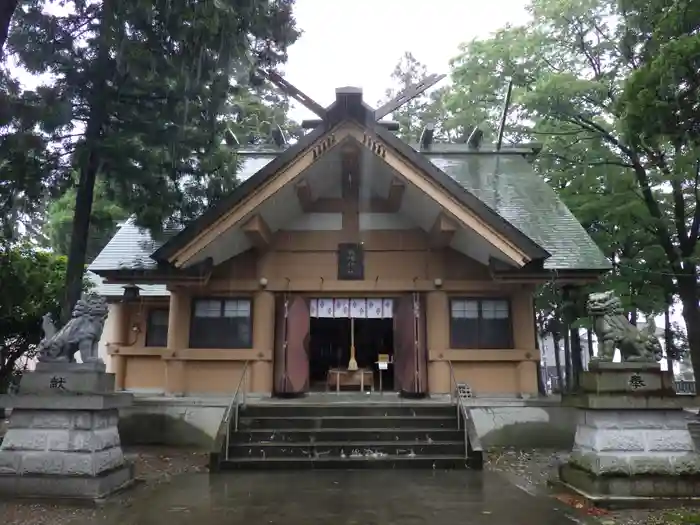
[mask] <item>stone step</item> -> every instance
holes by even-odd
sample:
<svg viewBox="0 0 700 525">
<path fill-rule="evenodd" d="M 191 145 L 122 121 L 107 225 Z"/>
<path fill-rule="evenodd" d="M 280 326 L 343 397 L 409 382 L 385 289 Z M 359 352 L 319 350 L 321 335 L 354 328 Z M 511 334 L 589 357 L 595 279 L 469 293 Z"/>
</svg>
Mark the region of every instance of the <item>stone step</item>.
<svg viewBox="0 0 700 525">
<path fill-rule="evenodd" d="M 221 470 L 279 470 L 288 469 L 292 470 L 309 469 L 414 469 L 468 469 L 467 460 L 463 455 L 440 455 L 411 457 L 404 455 L 388 455 L 386 456 L 367 457 L 325 458 L 293 458 L 283 457 L 262 459 L 258 458 L 231 458 L 221 461 L 220 466 Z"/>
<path fill-rule="evenodd" d="M 688 421 L 688 429 L 695 444 L 696 450 L 700 450 L 700 421 Z"/>
<path fill-rule="evenodd" d="M 455 416 L 420 416 L 412 417 L 390 416 L 344 416 L 310 417 L 287 416 L 283 417 L 244 417 L 239 418 L 239 430 L 250 429 L 269 429 L 273 430 L 300 429 L 344 429 L 367 428 L 418 428 L 433 429 L 437 428 L 456 429 L 457 423 Z"/>
<path fill-rule="evenodd" d="M 230 458 L 259 458 L 263 459 L 283 457 L 296 458 L 337 458 L 357 456 L 371 456 L 376 454 L 394 456 L 457 456 L 464 455 L 464 442 L 424 442 L 383 442 L 339 441 L 337 442 L 305 442 L 283 443 L 240 443 L 232 445 L 229 449 Z"/>
<path fill-rule="evenodd" d="M 240 444 L 251 443 L 283 443 L 310 442 L 314 440 L 318 442 L 378 442 L 387 443 L 398 442 L 459 441 L 463 443 L 464 437 L 463 430 L 451 429 L 371 428 L 339 429 L 322 428 L 318 429 L 296 429 L 292 428 L 283 430 L 255 429 L 240 430 L 231 434 L 231 442 Z"/>
<path fill-rule="evenodd" d="M 291 416 L 304 417 L 322 417 L 333 416 L 354 417 L 365 416 L 398 417 L 435 416 L 456 417 L 456 407 L 448 404 L 375 404 L 369 403 L 365 405 L 321 404 L 304 404 L 294 405 L 272 404 L 248 405 L 241 409 L 240 417 L 287 417 Z"/>
</svg>

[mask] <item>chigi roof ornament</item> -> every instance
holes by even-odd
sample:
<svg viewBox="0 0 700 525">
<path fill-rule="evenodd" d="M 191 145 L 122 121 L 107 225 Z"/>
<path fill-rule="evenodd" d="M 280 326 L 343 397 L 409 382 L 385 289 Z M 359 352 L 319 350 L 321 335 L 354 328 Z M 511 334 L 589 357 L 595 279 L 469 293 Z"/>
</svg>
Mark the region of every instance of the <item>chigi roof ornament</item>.
<svg viewBox="0 0 700 525">
<path fill-rule="evenodd" d="M 419 82 L 407 87 L 390 100 L 377 109 L 372 108 L 362 101 L 362 88 L 348 86 L 336 88 L 336 101 L 329 107 L 325 108 L 286 80 L 276 72 L 259 69 L 258 74 L 277 86 L 279 89 L 315 114 L 319 119 L 304 120 L 301 126 L 307 129 L 324 125 L 329 126 L 348 116 L 352 117 L 361 122 L 375 122 L 392 131 L 398 130 L 398 123 L 394 122 L 381 121 L 381 119 L 398 109 L 446 77 L 443 73 L 430 75 Z"/>
</svg>

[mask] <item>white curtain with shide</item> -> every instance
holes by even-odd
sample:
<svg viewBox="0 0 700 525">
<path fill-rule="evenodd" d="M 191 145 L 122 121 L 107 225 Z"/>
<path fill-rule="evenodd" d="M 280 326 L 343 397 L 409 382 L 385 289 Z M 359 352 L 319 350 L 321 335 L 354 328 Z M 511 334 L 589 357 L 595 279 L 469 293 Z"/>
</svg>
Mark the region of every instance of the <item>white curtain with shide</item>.
<svg viewBox="0 0 700 525">
<path fill-rule="evenodd" d="M 326 318 L 368 318 L 372 319 L 393 318 L 393 299 L 387 298 L 315 298 L 310 300 L 309 312 L 311 317 Z"/>
</svg>

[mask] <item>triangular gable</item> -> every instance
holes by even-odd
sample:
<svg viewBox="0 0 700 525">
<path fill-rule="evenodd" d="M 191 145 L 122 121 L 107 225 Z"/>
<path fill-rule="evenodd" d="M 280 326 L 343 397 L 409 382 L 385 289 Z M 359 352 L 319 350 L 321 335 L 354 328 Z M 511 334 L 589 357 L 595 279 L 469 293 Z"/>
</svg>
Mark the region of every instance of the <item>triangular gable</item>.
<svg viewBox="0 0 700 525">
<path fill-rule="evenodd" d="M 326 131 L 322 126 L 303 136 L 303 137 L 263 167 L 256 173 L 244 181 L 214 206 L 210 208 L 152 254 L 152 258 L 160 262 L 170 262 L 174 256 L 189 243 L 193 242 L 201 233 L 216 223 L 230 210 L 235 207 L 267 183 L 277 173 L 307 150 L 321 137 L 326 135 Z"/>
<path fill-rule="evenodd" d="M 268 198 L 287 184 L 293 183 L 319 156 L 327 153 L 349 137 L 362 144 L 395 170 L 399 174 L 434 200 L 462 224 L 475 231 L 508 257 L 514 266 L 520 267 L 533 260 L 546 258 L 549 254 L 515 228 L 404 142 L 377 126 L 362 126 L 354 122 L 347 121 L 327 132 L 318 128 L 289 149 L 242 184 L 225 199 L 161 248 L 153 255 L 156 260 L 166 260 L 180 267 L 197 253 L 216 239 L 219 235 L 247 219 Z"/>
</svg>

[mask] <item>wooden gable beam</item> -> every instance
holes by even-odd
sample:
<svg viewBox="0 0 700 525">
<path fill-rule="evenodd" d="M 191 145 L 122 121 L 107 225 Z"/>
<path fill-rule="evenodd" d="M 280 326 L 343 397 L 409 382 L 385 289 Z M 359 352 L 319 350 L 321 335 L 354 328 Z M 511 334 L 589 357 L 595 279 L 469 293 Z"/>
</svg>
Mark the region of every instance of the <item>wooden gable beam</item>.
<svg viewBox="0 0 700 525">
<path fill-rule="evenodd" d="M 272 234 L 265 220 L 258 214 L 257 214 L 245 223 L 242 229 L 250 241 L 256 248 L 263 249 L 269 246 L 272 236 Z"/>
<path fill-rule="evenodd" d="M 392 181 L 391 181 L 387 199 L 387 203 L 390 210 L 397 213 L 401 206 L 406 187 L 405 184 L 395 177 Z"/>
<path fill-rule="evenodd" d="M 375 120 L 379 120 L 390 113 L 394 111 L 418 96 L 447 76 L 444 74 L 433 74 L 426 77 L 419 82 L 409 86 L 396 95 L 395 97 L 376 110 L 374 114 Z"/>
<path fill-rule="evenodd" d="M 311 188 L 307 180 L 302 180 L 296 184 L 295 188 L 298 201 L 304 213 L 308 213 L 311 209 L 314 202 L 312 195 Z"/>
<path fill-rule="evenodd" d="M 430 231 L 430 240 L 432 248 L 444 248 L 450 245 L 451 241 L 458 229 L 458 224 L 444 213 L 440 213 L 436 219 Z"/>
<path fill-rule="evenodd" d="M 281 76 L 273 71 L 267 71 L 262 69 L 258 69 L 257 72 L 279 88 L 285 93 L 291 97 L 318 116 L 322 121 L 326 120 L 327 113 L 324 107 L 323 107 L 310 97 L 294 86 Z"/>
</svg>

